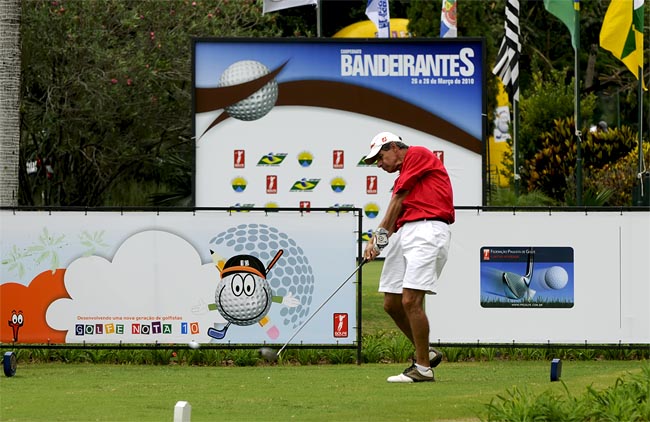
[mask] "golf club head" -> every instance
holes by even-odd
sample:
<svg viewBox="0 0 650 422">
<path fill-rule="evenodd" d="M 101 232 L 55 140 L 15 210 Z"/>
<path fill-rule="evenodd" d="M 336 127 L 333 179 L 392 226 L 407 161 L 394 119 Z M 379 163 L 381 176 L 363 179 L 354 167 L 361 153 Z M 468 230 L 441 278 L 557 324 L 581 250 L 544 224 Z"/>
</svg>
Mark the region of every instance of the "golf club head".
<svg viewBox="0 0 650 422">
<path fill-rule="evenodd" d="M 504 272 L 502 275 L 502 281 L 504 285 L 504 290 L 507 297 L 511 299 L 520 299 L 525 297 L 530 300 L 535 293 L 535 291 L 529 288 L 532 279 L 534 263 L 534 252 L 531 247 L 527 256 L 527 263 L 526 274 L 522 275 L 511 272 Z"/>
<path fill-rule="evenodd" d="M 270 362 L 274 362 L 277 361 L 279 354 L 274 349 L 267 347 L 263 347 L 258 350 L 260 356 L 266 360 Z"/>
<path fill-rule="evenodd" d="M 511 299 L 521 299 L 526 293 L 528 289 L 526 282 L 522 276 L 518 274 L 511 272 L 504 272 L 502 275 L 502 281 L 504 285 L 504 290 L 507 297 Z"/>
</svg>

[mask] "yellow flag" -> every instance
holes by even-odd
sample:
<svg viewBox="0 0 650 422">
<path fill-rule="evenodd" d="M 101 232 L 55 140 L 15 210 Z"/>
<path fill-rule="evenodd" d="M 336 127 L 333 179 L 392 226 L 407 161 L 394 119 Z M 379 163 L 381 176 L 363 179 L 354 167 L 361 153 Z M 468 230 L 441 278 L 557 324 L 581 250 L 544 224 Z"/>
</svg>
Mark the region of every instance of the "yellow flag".
<svg viewBox="0 0 650 422">
<path fill-rule="evenodd" d="M 601 47 L 609 51 L 616 57 L 623 62 L 630 71 L 638 78 L 640 72 L 642 75 L 643 61 L 643 36 L 644 0 L 612 0 L 605 15 L 600 34 L 600 43 Z"/>
</svg>

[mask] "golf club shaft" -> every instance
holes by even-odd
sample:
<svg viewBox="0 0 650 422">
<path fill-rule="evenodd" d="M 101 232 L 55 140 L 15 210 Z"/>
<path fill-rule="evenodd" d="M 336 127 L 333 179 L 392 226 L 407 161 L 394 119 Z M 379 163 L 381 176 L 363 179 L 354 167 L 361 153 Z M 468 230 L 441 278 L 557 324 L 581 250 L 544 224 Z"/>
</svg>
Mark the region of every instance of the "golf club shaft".
<svg viewBox="0 0 650 422">
<path fill-rule="evenodd" d="M 338 287 L 310 316 L 293 334 L 285 344 L 281 347 L 277 353 L 278 357 L 281 353 L 298 334 L 310 321 L 324 306 L 351 278 L 355 275 L 364 264 L 369 262 L 364 258 L 361 262 L 356 268 L 352 274 L 344 281 Z"/>
</svg>

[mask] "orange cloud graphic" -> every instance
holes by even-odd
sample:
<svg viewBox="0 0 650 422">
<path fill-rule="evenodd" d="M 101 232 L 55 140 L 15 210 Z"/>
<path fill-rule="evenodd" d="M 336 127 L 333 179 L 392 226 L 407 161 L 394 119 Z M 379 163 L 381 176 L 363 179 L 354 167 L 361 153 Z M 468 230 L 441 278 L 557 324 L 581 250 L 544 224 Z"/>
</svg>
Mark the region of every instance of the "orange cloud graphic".
<svg viewBox="0 0 650 422">
<path fill-rule="evenodd" d="M 17 283 L 0 283 L 0 343 L 14 343 L 14 333 L 17 332 L 17 343 L 65 343 L 65 338 L 67 331 L 54 330 L 46 323 L 46 311 L 50 304 L 57 299 L 70 298 L 64 284 L 65 269 L 59 269 L 54 272 L 47 270 L 35 277 L 28 286 Z M 12 316 L 22 312 L 22 325 L 18 328 L 12 327 Z"/>
</svg>

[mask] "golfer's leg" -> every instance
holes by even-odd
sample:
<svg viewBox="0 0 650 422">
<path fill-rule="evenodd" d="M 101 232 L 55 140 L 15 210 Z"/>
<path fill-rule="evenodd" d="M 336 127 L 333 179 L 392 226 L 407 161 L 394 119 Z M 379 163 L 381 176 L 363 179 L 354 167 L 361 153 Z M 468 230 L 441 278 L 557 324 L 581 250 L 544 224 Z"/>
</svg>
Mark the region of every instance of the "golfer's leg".
<svg viewBox="0 0 650 422">
<path fill-rule="evenodd" d="M 402 305 L 402 294 L 386 293 L 384 295 L 384 310 L 393 320 L 397 326 L 413 344 L 413 337 L 409 320 Z"/>
<path fill-rule="evenodd" d="M 408 320 L 411 333 L 411 338 L 416 350 L 416 363 L 425 367 L 429 367 L 429 322 L 423 304 L 425 292 L 420 290 L 416 290 L 405 288 L 404 287 L 402 301 L 404 311 Z"/>
</svg>

